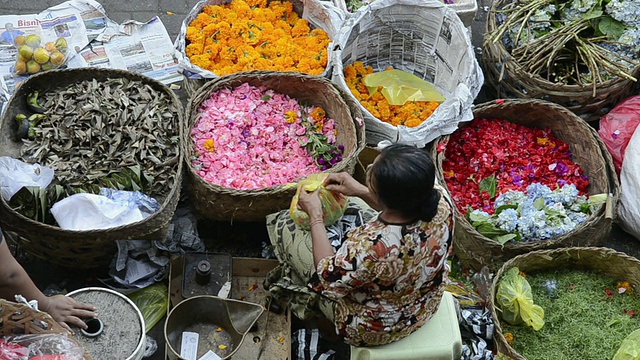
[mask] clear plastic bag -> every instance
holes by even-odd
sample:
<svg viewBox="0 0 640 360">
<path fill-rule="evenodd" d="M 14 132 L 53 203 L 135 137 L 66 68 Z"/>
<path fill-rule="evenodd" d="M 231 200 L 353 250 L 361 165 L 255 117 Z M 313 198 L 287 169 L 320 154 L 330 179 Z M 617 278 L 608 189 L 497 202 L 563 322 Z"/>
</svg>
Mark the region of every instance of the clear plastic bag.
<svg viewBox="0 0 640 360">
<path fill-rule="evenodd" d="M 16 61 L 12 69 L 15 74 L 20 75 L 34 74 L 45 71 L 59 68 L 65 65 L 68 60 L 71 56 L 66 38 L 61 37 L 46 39 L 39 34 L 24 34 L 15 38 L 13 44 L 17 50 Z"/>
<path fill-rule="evenodd" d="M 521 275 L 518 267 L 513 267 L 506 272 L 499 281 L 496 296 L 497 305 L 502 309 L 502 318 L 509 324 L 516 325 L 523 322 L 535 330 L 540 330 L 544 324 L 544 309 L 533 302 L 533 297 L 530 285 L 526 279 Z"/>
<path fill-rule="evenodd" d="M 305 179 L 299 182 L 296 193 L 292 199 L 290 207 L 290 216 L 299 227 L 305 230 L 309 230 L 309 220 L 308 215 L 297 207 L 300 191 L 314 192 L 320 187 L 319 195 L 322 206 L 324 225 L 329 226 L 335 223 L 343 216 L 347 203 L 347 197 L 339 193 L 329 191 L 324 188 L 323 183 L 328 175 L 327 173 L 318 173 L 310 175 Z"/>
<path fill-rule="evenodd" d="M 26 335 L 10 336 L 0 340 L 0 360 L 84 360 L 84 350 L 80 344 L 63 334 L 30 334 Z"/>
<path fill-rule="evenodd" d="M 640 360 L 640 329 L 639 329 L 632 332 L 625 338 L 621 344 L 619 349 L 615 354 L 612 360 Z"/>
<path fill-rule="evenodd" d="M 435 101 L 441 103 L 446 100 L 439 92 L 434 85 L 410 73 L 397 69 L 393 69 L 374 73 L 367 75 L 363 80 L 368 89 L 370 94 L 375 92 L 378 87 L 382 87 L 381 92 L 390 105 L 403 105 L 409 101 Z"/>
<path fill-rule="evenodd" d="M 163 318 L 167 311 L 168 305 L 168 291 L 167 286 L 162 283 L 157 283 L 131 293 L 128 297 L 134 302 L 141 312 L 145 321 L 146 333 L 160 320 Z"/>
</svg>

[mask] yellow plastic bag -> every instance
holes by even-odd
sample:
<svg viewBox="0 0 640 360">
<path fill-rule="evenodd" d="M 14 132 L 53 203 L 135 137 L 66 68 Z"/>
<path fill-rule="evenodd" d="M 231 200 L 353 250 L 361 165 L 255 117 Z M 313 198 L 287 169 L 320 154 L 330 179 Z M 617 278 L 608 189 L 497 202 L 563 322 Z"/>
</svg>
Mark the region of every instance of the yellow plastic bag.
<svg viewBox="0 0 640 360">
<path fill-rule="evenodd" d="M 299 193 L 303 190 L 309 192 L 313 192 L 320 187 L 319 196 L 321 201 L 323 214 L 324 225 L 327 226 L 331 225 L 338 221 L 343 216 L 347 203 L 347 197 L 339 193 L 332 192 L 324 188 L 323 183 L 328 175 L 327 173 L 317 173 L 309 175 L 306 179 L 299 182 L 296 193 L 292 199 L 289 211 L 291 217 L 298 226 L 305 230 L 309 230 L 309 219 L 307 214 L 303 211 L 297 208 Z"/>
<path fill-rule="evenodd" d="M 363 82 L 367 87 L 370 94 L 376 93 L 378 87 L 382 87 L 381 93 L 390 105 L 403 105 L 408 101 L 435 101 L 441 103 L 445 101 L 445 99 L 432 84 L 410 73 L 401 70 L 393 69 L 370 74 L 364 77 Z"/>
<path fill-rule="evenodd" d="M 533 298 L 531 288 L 528 282 L 520 273 L 518 267 L 513 267 L 506 272 L 499 281 L 496 296 L 496 301 L 502 312 L 502 318 L 509 324 L 516 325 L 523 322 L 531 327 L 535 330 L 540 330 L 544 324 L 544 309 L 533 303 Z"/>
<path fill-rule="evenodd" d="M 618 350 L 614 356 L 612 360 L 640 360 L 640 328 L 630 333 L 623 341 Z"/>
</svg>

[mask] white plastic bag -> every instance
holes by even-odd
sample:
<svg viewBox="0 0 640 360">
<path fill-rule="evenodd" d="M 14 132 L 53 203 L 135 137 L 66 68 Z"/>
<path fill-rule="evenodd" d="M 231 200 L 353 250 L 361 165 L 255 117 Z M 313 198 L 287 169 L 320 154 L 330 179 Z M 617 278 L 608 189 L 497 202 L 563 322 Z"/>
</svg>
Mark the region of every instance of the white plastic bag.
<svg viewBox="0 0 640 360">
<path fill-rule="evenodd" d="M 624 157 L 620 174 L 620 194 L 618 212 L 621 227 L 636 238 L 640 240 L 640 131 L 640 127 L 637 127 L 627 146 Z"/>
<path fill-rule="evenodd" d="M 118 198 L 110 198 L 106 196 L 86 193 L 82 193 L 72 195 L 55 203 L 51 208 L 51 212 L 60 228 L 68 230 L 86 230 L 103 229 L 121 226 L 140 221 L 147 217 L 155 210 L 148 212 L 146 207 L 142 208 L 146 211 L 141 211 L 141 208 L 130 201 L 117 201 Z"/>
<path fill-rule="evenodd" d="M 51 183 L 54 175 L 54 170 L 37 164 L 29 164 L 10 157 L 0 157 L 0 191 L 5 201 L 9 201 L 13 195 L 25 186 L 38 186 L 44 189 Z"/>
</svg>

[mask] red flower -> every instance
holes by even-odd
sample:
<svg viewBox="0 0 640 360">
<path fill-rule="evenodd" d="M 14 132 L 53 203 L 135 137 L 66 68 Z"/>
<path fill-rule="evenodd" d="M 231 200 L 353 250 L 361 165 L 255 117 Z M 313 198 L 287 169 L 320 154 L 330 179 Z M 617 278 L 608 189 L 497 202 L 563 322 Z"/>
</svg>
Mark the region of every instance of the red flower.
<svg viewBox="0 0 640 360">
<path fill-rule="evenodd" d="M 611 290 L 607 289 L 605 289 L 604 292 L 608 299 L 609 299 L 613 296 L 613 292 Z"/>
<path fill-rule="evenodd" d="M 554 189 L 567 183 L 574 184 L 582 196 L 587 193 L 588 180 L 578 165 L 571 160 L 572 156 L 568 144 L 554 137 L 550 129 L 535 129 L 500 119 L 477 119 L 451 135 L 445 149 L 446 157 L 442 164 L 445 181 L 460 212 L 465 213 L 469 207 L 493 213 L 493 200 L 488 193 L 479 191 L 479 184 L 483 179 L 496 176 L 496 196 L 505 191 L 512 190 L 526 191 L 526 187 L 533 183 L 540 183 Z"/>
</svg>

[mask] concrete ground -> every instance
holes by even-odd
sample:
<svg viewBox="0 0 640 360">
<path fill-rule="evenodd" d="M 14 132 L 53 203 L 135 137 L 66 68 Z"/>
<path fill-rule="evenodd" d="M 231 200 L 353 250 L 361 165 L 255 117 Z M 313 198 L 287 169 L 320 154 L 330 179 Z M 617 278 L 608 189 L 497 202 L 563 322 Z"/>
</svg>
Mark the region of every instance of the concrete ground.
<svg viewBox="0 0 640 360">
<path fill-rule="evenodd" d="M 130 19 L 143 22 L 158 14 L 173 41 L 177 37 L 183 20 L 197 2 L 196 0 L 142 0 L 138 1 L 100 0 L 109 18 L 120 23 Z M 243 247 L 245 256 L 247 249 L 260 257 L 260 243 L 267 238 L 263 224 L 228 224 L 207 222 L 198 225 L 201 235 L 207 244 L 213 246 L 212 251 L 233 253 Z M 71 269 L 65 269 L 40 261 L 34 261 L 25 256 L 23 263 L 38 285 L 43 289 L 52 283 L 59 284 L 64 281 L 69 290 L 94 284 L 89 282 L 92 275 L 99 276 L 104 274 L 79 274 Z M 0 0 L 0 14 L 20 14 L 35 13 L 62 2 L 58 0 L 32 0 L 28 1 Z M 610 238 L 605 245 L 636 257 L 640 256 L 640 242 L 627 234 L 615 225 Z M 481 55 L 482 37 L 485 29 L 485 19 L 492 0 L 478 0 L 478 11 L 471 27 L 472 41 L 479 59 Z M 149 334 L 159 342 L 159 350 L 149 359 L 156 360 L 163 359 L 163 349 L 164 343 L 161 322 Z M 493 100 L 483 91 L 477 99 L 477 103 Z M 187 100 L 183 92 L 182 99 Z"/>
</svg>

